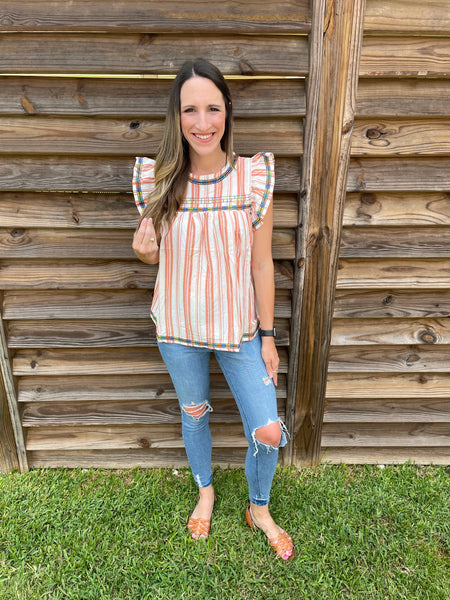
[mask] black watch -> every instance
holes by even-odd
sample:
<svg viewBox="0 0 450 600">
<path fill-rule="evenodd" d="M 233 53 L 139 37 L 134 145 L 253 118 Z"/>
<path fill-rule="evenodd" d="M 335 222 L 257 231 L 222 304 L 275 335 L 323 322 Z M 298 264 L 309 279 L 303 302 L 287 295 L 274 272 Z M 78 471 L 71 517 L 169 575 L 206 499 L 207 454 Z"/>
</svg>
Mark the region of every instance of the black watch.
<svg viewBox="0 0 450 600">
<path fill-rule="evenodd" d="M 263 337 L 276 337 L 276 331 L 275 326 L 274 328 L 270 330 L 266 330 L 260 329 L 260 335 Z"/>
</svg>

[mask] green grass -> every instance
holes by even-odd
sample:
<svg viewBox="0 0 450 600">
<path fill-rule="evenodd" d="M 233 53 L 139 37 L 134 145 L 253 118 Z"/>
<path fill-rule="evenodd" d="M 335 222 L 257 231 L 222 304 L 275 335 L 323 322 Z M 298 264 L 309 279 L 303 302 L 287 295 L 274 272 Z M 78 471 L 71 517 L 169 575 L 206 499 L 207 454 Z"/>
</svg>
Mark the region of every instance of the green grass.
<svg viewBox="0 0 450 600">
<path fill-rule="evenodd" d="M 271 504 L 273 516 L 293 536 L 298 554 L 288 565 L 276 560 L 262 533 L 253 533 L 243 522 L 247 495 L 243 470 L 215 470 L 216 505 L 209 540 L 196 542 L 187 537 L 184 526 L 196 500 L 196 489 L 188 470 L 156 469 L 113 472 L 100 470 L 37 470 L 24 474 L 0 475 L 0 600 L 137 600 L 170 599 L 355 600 L 446 600 L 450 599 L 449 514 L 450 476 L 444 467 L 418 467 L 411 464 L 383 469 L 376 467 L 323 466 L 305 470 L 277 469 Z"/>
</svg>

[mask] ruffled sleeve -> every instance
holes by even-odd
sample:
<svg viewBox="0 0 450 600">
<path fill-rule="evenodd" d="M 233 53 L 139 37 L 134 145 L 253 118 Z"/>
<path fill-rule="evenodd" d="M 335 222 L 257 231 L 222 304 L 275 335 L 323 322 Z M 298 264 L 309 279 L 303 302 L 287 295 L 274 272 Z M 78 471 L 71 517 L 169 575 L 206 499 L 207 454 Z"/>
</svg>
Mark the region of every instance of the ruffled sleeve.
<svg viewBox="0 0 450 600">
<path fill-rule="evenodd" d="M 274 161 L 274 157 L 272 153 L 267 153 L 261 152 L 251 158 L 251 210 L 252 222 L 254 229 L 258 229 L 262 224 L 266 213 L 272 198 L 275 180 Z"/>
<path fill-rule="evenodd" d="M 139 212 L 142 213 L 145 207 L 148 196 L 154 188 L 155 182 L 154 170 L 155 162 L 154 160 L 146 157 L 136 157 L 133 173 L 132 185 L 135 202 Z"/>
</svg>

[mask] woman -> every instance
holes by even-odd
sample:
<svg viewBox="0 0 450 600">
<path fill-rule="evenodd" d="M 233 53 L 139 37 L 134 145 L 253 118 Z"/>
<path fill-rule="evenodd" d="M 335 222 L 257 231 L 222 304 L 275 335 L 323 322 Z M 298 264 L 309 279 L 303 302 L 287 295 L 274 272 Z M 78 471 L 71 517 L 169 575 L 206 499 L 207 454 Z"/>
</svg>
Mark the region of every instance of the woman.
<svg viewBox="0 0 450 600">
<path fill-rule="evenodd" d="M 277 555 L 286 561 L 294 556 L 294 548 L 290 536 L 273 521 L 268 508 L 270 489 L 277 461 L 278 449 L 286 444 L 286 431 L 277 414 L 275 388 L 279 361 L 274 338 L 274 273 L 271 252 L 274 155 L 260 153 L 251 158 L 235 157 L 232 146 L 232 105 L 228 86 L 219 70 L 201 58 L 184 64 L 175 78 L 170 96 L 164 135 L 155 161 L 144 157 L 137 158 L 133 178 L 133 189 L 141 219 L 133 241 L 133 249 L 138 258 L 148 264 L 160 264 L 150 314 L 156 325 L 159 349 L 172 379 L 181 407 L 183 438 L 190 466 L 199 490 L 199 500 L 187 524 L 193 539 L 208 538 L 215 496 L 212 484 L 209 385 L 209 358 L 214 353 L 238 405 L 249 446 L 245 464 L 250 500 L 245 519 L 251 528 L 263 530 Z"/>
</svg>

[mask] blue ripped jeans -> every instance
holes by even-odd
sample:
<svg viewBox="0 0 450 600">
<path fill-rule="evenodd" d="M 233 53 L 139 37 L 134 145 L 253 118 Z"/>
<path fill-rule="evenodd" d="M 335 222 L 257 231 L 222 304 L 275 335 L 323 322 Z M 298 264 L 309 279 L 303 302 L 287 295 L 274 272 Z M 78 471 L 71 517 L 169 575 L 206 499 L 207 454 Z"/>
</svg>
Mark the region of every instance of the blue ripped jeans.
<svg viewBox="0 0 450 600">
<path fill-rule="evenodd" d="M 174 385 L 181 408 L 183 438 L 189 462 L 196 484 L 200 487 L 206 487 L 212 483 L 211 455 L 212 442 L 209 424 L 209 413 L 213 410 L 210 404 L 209 377 L 209 362 L 211 354 L 214 353 L 238 406 L 249 446 L 246 457 L 245 470 L 249 488 L 249 498 L 252 503 L 263 506 L 269 503 L 271 485 L 278 457 L 278 449 L 287 443 L 285 426 L 278 417 L 275 387 L 268 375 L 261 354 L 261 340 L 258 334 L 252 341 L 243 342 L 239 352 L 234 352 L 186 346 L 176 343 L 159 342 L 158 346 Z M 255 430 L 274 422 L 280 422 L 281 434 L 281 441 L 278 447 L 269 446 L 259 441 L 255 434 Z"/>
</svg>

